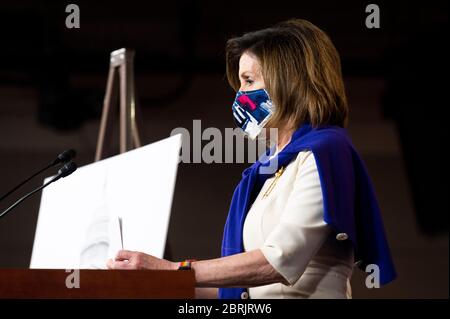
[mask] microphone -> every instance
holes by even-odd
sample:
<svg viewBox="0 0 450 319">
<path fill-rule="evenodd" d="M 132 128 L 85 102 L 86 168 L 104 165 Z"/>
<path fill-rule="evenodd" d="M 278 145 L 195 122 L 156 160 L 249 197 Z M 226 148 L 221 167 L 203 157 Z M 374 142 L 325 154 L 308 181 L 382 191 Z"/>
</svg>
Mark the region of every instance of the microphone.
<svg viewBox="0 0 450 319">
<path fill-rule="evenodd" d="M 54 182 L 60 179 L 68 176 L 74 172 L 77 168 L 77 166 L 74 162 L 70 161 L 62 166 L 59 170 L 57 175 L 51 179 L 51 180 L 35 189 L 29 193 L 22 197 L 9 207 L 0 214 L 0 218 L 4 216 L 21 203 L 26 199 Z"/>
<path fill-rule="evenodd" d="M 53 161 L 45 167 L 40 170 L 19 184 L 2 196 L 0 198 L 0 202 L 18 189 L 26 183 L 38 175 L 52 167 L 53 167 L 60 163 L 66 163 L 68 162 L 76 156 L 76 151 L 72 149 L 69 149 L 59 154 L 54 161 Z"/>
<path fill-rule="evenodd" d="M 76 156 L 76 151 L 72 149 L 68 149 L 70 150 L 67 150 L 58 155 L 57 158 L 53 161 L 51 165 L 54 166 L 60 163 L 66 163 L 68 162 Z"/>
</svg>

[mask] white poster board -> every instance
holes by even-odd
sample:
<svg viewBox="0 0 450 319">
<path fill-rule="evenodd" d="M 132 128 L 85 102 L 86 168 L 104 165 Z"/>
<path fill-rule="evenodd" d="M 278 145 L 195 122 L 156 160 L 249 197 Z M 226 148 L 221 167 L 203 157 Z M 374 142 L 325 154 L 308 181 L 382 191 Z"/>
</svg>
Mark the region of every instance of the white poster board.
<svg viewBox="0 0 450 319">
<path fill-rule="evenodd" d="M 181 135 L 179 134 L 122 154 L 78 168 L 73 174 L 60 180 L 44 189 L 42 196 L 31 261 L 30 268 L 66 269 L 91 268 L 105 268 L 106 259 L 113 257 L 122 245 L 118 218 L 122 220 L 123 249 L 141 251 L 162 258 L 165 247 L 181 143 Z"/>
</svg>

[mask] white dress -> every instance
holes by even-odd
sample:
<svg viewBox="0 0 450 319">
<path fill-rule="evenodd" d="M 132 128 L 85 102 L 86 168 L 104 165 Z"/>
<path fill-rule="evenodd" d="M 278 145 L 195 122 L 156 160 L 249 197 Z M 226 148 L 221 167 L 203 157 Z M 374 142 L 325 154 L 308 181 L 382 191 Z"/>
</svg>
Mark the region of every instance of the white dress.
<svg viewBox="0 0 450 319">
<path fill-rule="evenodd" d="M 285 169 L 268 195 L 264 195 L 273 181 L 274 177 L 267 180 L 249 211 L 244 224 L 243 235 L 244 251 L 260 249 L 270 264 L 289 282 L 289 286 L 280 283 L 251 288 L 249 288 L 249 298 L 351 298 L 351 291 L 349 280 L 352 274 L 354 259 L 352 246 L 349 240 L 345 240 L 345 234 L 338 235 L 323 221 L 323 203 L 321 185 L 313 152 L 303 150 Z"/>
</svg>

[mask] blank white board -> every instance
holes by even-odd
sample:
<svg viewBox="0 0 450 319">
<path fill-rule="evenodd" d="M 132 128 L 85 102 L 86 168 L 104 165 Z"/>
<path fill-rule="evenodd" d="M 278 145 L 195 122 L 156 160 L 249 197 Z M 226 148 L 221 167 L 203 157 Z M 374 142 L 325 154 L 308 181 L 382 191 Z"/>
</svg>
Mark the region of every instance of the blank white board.
<svg viewBox="0 0 450 319">
<path fill-rule="evenodd" d="M 105 268 L 106 259 L 113 257 L 122 246 L 118 217 L 122 220 L 123 249 L 140 251 L 162 258 L 164 252 L 181 145 L 181 135 L 179 134 L 125 153 L 78 168 L 73 174 L 50 185 L 43 191 L 36 230 L 30 268 L 67 269 L 90 268 Z"/>
</svg>

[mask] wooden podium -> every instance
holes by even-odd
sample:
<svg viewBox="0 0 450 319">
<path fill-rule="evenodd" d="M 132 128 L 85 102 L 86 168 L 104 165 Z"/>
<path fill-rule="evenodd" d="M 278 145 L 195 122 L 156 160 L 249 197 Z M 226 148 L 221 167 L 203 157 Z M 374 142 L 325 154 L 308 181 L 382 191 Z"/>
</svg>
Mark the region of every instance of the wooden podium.
<svg viewBox="0 0 450 319">
<path fill-rule="evenodd" d="M 63 269 L 0 269 L 0 299 L 35 299 L 110 299 L 188 299 L 195 298 L 195 280 L 193 271 L 119 270 L 79 270 L 79 288 L 67 288 L 66 281 L 70 273 Z"/>
</svg>

